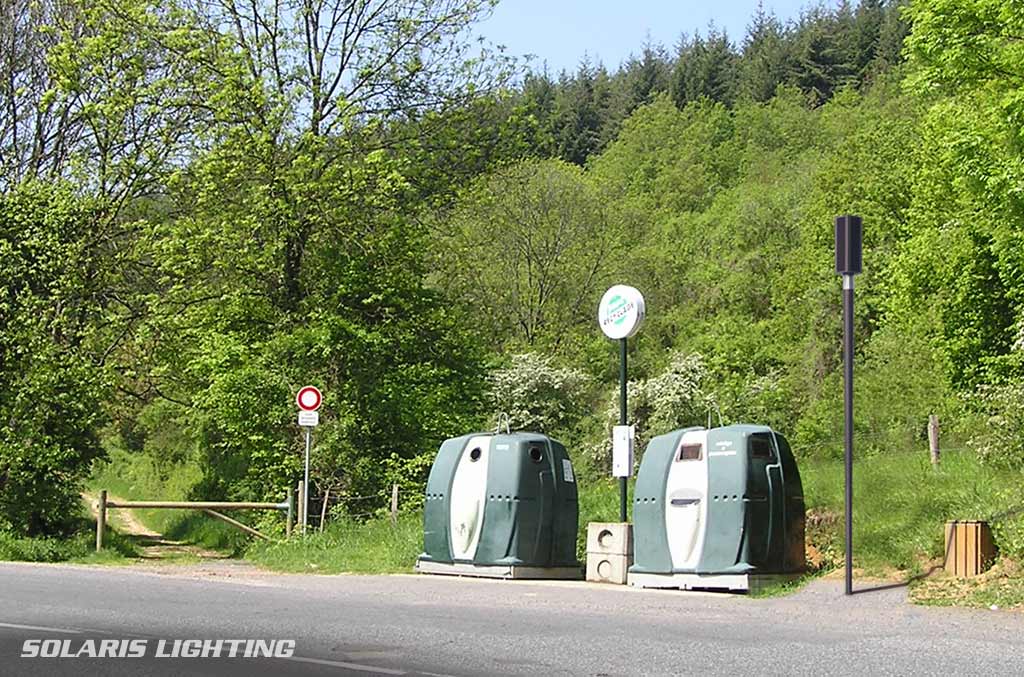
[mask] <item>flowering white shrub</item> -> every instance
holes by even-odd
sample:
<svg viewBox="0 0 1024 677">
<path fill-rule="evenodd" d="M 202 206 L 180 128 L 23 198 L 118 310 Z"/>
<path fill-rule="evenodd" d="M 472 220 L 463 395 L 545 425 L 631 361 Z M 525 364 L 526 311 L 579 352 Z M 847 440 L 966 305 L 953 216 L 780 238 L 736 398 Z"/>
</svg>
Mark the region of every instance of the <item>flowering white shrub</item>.
<svg viewBox="0 0 1024 677">
<path fill-rule="evenodd" d="M 492 408 L 494 423 L 500 413 L 508 414 L 511 429 L 550 433 L 571 428 L 586 414 L 591 381 L 583 372 L 569 368 L 558 368 L 552 365 L 551 359 L 534 353 L 514 355 L 509 366 L 492 372 L 489 377 L 488 405 Z"/>
<path fill-rule="evenodd" d="M 984 427 L 969 440 L 969 446 L 974 449 L 984 461 L 998 465 L 1015 468 L 1024 468 L 1024 384 L 1015 384 L 981 387 L 976 397 L 977 402 L 982 406 L 987 414 Z"/>
<path fill-rule="evenodd" d="M 715 408 L 713 398 L 705 392 L 708 370 L 701 355 L 697 353 L 686 354 L 674 353 L 666 371 L 654 378 L 636 384 L 631 418 L 647 438 L 682 427 L 705 424 L 709 409 Z"/>
<path fill-rule="evenodd" d="M 707 425 L 709 412 L 714 426 L 718 424 L 717 405 L 708 388 L 709 371 L 701 354 L 676 352 L 672 355 L 667 369 L 654 378 L 629 382 L 627 409 L 629 422 L 636 426 L 636 462 L 638 463 L 648 441 L 653 437 L 682 427 Z M 590 455 L 598 466 L 611 468 L 611 428 L 619 423 L 619 392 L 617 387 L 607 403 L 605 437 L 590 448 Z"/>
</svg>

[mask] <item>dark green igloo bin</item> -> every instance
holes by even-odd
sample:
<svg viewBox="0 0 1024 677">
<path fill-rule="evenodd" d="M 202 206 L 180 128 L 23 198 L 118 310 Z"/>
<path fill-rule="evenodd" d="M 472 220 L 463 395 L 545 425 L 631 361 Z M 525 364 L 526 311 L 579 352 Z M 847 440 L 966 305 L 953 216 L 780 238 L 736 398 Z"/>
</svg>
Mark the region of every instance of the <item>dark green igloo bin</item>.
<svg viewBox="0 0 1024 677">
<path fill-rule="evenodd" d="M 642 587 L 721 589 L 748 591 L 768 583 L 799 576 L 805 565 L 804 541 L 805 509 L 802 486 L 794 456 L 785 437 L 766 426 L 734 425 L 712 429 L 694 428 L 679 430 L 653 438 L 647 447 L 637 477 L 633 509 L 634 533 L 634 563 L 629 570 L 629 584 Z"/>
<path fill-rule="evenodd" d="M 477 433 L 447 440 L 441 445 L 428 479 L 424 512 L 424 551 L 418 559 L 416 569 L 424 573 L 470 575 L 509 578 L 580 578 L 581 568 L 575 557 L 578 520 L 577 485 L 570 460 L 563 445 L 541 434 L 519 432 L 507 434 Z"/>
</svg>

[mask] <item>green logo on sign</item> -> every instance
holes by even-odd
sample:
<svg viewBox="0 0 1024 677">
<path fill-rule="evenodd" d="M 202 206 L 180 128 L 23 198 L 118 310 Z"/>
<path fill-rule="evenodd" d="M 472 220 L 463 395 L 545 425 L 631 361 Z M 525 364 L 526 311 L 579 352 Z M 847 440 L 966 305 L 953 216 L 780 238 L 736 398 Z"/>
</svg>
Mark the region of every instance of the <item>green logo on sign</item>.
<svg viewBox="0 0 1024 677">
<path fill-rule="evenodd" d="M 607 302 L 607 318 L 604 324 L 622 325 L 626 320 L 629 313 L 633 306 L 627 299 L 620 295 L 615 295 Z"/>
<path fill-rule="evenodd" d="M 643 319 L 645 310 L 643 296 L 635 289 L 625 285 L 614 285 L 603 294 L 598 310 L 598 322 L 602 330 L 609 338 L 620 339 L 633 335 Z"/>
<path fill-rule="evenodd" d="M 609 301 L 609 315 L 613 320 L 614 324 L 619 325 L 625 321 L 626 317 L 626 310 L 627 300 L 621 296 L 617 295 Z"/>
</svg>

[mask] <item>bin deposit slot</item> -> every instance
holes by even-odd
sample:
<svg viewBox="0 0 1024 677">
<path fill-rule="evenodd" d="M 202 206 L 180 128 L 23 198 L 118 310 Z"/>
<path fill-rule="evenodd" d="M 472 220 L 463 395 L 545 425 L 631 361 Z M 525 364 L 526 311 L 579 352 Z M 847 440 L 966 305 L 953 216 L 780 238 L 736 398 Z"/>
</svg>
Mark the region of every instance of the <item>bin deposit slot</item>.
<svg viewBox="0 0 1024 677">
<path fill-rule="evenodd" d="M 683 444 L 680 449 L 679 455 L 677 459 L 679 461 L 688 461 L 701 460 L 702 444 Z"/>
</svg>

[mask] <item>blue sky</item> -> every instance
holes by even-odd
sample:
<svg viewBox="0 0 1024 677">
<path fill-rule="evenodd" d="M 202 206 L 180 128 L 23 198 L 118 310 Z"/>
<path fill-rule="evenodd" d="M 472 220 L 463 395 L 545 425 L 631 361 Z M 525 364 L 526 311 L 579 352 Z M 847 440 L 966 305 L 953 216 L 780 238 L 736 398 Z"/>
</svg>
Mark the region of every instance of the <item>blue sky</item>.
<svg viewBox="0 0 1024 677">
<path fill-rule="evenodd" d="M 501 0 L 491 17 L 477 28 L 478 32 L 494 43 L 503 44 L 511 55 L 535 54 L 537 58 L 532 62 L 537 68 L 545 61 L 553 75 L 564 69 L 574 70 L 586 53 L 593 62 L 600 61 L 612 71 L 632 53 L 638 53 L 648 35 L 652 43 L 660 43 L 672 49 L 683 32 L 692 35 L 695 30 L 705 31 L 711 21 L 719 28 L 724 28 L 735 43 L 742 40 L 746 27 L 758 4 L 757 0 L 545 0 Z M 801 8 L 816 4 L 815 0 L 764 0 L 764 7 L 784 21 L 799 16 Z"/>
</svg>

